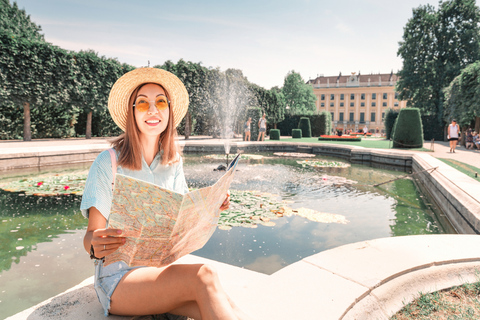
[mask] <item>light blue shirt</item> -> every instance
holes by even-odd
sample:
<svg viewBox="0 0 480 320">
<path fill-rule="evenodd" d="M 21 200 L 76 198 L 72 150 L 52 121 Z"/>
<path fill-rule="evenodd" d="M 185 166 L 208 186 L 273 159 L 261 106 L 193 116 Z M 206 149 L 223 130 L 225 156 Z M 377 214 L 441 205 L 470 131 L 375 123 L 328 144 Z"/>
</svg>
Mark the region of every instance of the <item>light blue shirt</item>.
<svg viewBox="0 0 480 320">
<path fill-rule="evenodd" d="M 80 208 L 84 216 L 88 218 L 88 209 L 92 207 L 97 208 L 104 217 L 108 220 L 111 207 L 113 194 L 112 187 L 113 177 L 111 160 L 109 151 L 105 150 L 97 156 L 89 171 L 84 191 Z M 163 165 L 160 163 L 161 157 L 158 153 L 149 167 L 142 156 L 142 169 L 137 171 L 124 168 L 117 166 L 117 173 L 125 175 L 148 182 L 169 190 L 184 194 L 188 192 L 188 187 L 184 175 L 182 158 L 178 155 L 180 161 L 170 165 Z"/>
</svg>

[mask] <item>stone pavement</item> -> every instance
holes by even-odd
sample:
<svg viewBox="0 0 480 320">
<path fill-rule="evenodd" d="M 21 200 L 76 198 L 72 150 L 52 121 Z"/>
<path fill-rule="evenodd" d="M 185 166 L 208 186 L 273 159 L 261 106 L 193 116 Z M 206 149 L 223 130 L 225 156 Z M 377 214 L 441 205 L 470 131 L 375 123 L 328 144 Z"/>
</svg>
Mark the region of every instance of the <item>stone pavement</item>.
<svg viewBox="0 0 480 320">
<path fill-rule="evenodd" d="M 216 267 L 223 285 L 234 301 L 254 319 L 386 319 L 421 292 L 431 292 L 467 282 L 479 281 L 476 272 L 480 270 L 480 238 L 476 235 L 423 235 L 377 239 L 346 245 L 316 254 L 284 268 L 271 275 L 266 275 L 191 255 L 182 258 L 177 263 L 209 263 Z M 93 290 L 91 277 L 69 291 L 13 316 L 8 319 L 105 319 Z M 57 154 L 67 150 L 89 149 L 96 152 L 109 146 L 105 139 L 70 139 L 66 140 L 38 140 L 30 142 L 0 141 L 0 158 L 7 159 L 12 154 L 39 152 Z M 448 153 L 448 143 L 435 142 L 434 152 L 420 152 L 442 158 L 452 158 L 479 167 L 480 152 L 459 148 L 455 154 Z M 224 143 L 220 140 L 196 137 L 187 141 L 180 139 L 180 144 Z M 480 188 L 475 188 L 474 200 L 480 200 L 477 195 Z M 132 319 L 128 317 L 110 316 L 114 319 Z M 459 179 L 473 180 L 459 173 Z M 430 142 L 424 145 L 430 149 Z"/>
</svg>

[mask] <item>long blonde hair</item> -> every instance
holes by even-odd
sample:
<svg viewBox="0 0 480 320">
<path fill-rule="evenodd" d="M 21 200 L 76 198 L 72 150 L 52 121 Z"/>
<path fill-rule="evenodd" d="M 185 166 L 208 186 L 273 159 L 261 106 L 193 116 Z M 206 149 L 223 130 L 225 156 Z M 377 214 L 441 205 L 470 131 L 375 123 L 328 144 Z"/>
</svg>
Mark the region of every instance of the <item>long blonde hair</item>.
<svg viewBox="0 0 480 320">
<path fill-rule="evenodd" d="M 136 88 L 131 95 L 128 105 L 126 129 L 124 133 L 119 136 L 112 141 L 113 148 L 119 152 L 118 165 L 131 170 L 141 170 L 142 166 L 142 150 L 140 140 L 140 132 L 135 120 L 135 117 L 133 109 L 133 104 L 137 96 L 139 89 L 149 83 L 145 83 Z M 160 134 L 158 149 L 161 154 L 161 165 L 168 165 L 179 161 L 177 154 L 179 150 L 176 143 L 177 131 L 174 122 L 172 108 L 169 106 L 169 118 L 166 129 Z M 160 84 L 153 83 L 163 88 L 168 98 L 168 93 Z"/>
</svg>

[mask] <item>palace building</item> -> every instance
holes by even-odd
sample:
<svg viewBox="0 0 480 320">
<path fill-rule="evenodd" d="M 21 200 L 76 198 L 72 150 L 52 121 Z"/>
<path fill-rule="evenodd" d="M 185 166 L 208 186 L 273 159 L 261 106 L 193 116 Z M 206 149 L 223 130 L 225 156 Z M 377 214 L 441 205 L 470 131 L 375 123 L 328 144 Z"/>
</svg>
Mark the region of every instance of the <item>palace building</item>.
<svg viewBox="0 0 480 320">
<path fill-rule="evenodd" d="M 347 129 L 358 131 L 363 129 L 366 124 L 368 131 L 374 133 L 378 127 L 380 133 L 384 133 L 384 125 L 383 121 L 387 108 L 398 109 L 406 107 L 406 101 L 399 101 L 395 88 L 398 79 L 397 75 L 392 72 L 389 74 L 374 74 L 364 75 L 353 73 L 348 76 L 342 76 L 341 73 L 337 76 L 326 76 L 321 75 L 314 79 L 307 82 L 313 86 L 313 91 L 317 98 L 316 106 L 317 110 L 330 112 L 332 116 L 333 128 L 343 128 L 345 132 Z"/>
</svg>

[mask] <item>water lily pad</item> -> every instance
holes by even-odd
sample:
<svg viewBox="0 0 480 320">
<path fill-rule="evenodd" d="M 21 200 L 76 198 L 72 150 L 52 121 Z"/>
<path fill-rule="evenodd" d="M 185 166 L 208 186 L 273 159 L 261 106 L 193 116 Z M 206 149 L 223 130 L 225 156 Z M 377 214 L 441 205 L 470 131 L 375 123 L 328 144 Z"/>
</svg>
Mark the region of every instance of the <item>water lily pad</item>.
<svg viewBox="0 0 480 320">
<path fill-rule="evenodd" d="M 287 157 L 304 158 L 310 158 L 315 157 L 315 154 L 298 153 L 288 152 L 276 152 L 278 153 L 274 153 L 274 155 L 283 157 Z"/>
<path fill-rule="evenodd" d="M 239 158 L 245 160 L 250 159 L 259 160 L 265 157 L 261 155 L 249 154 L 241 154 Z M 202 157 L 209 159 L 221 160 L 225 160 L 226 159 L 226 155 L 224 154 L 213 154 L 209 155 L 206 155 Z M 233 159 L 233 156 L 231 155 L 230 154 L 229 159 Z"/>
<path fill-rule="evenodd" d="M 311 167 L 332 167 L 345 168 L 350 166 L 350 164 L 348 163 L 337 161 L 326 161 L 308 160 L 304 160 L 302 161 L 297 161 L 297 163 L 302 165 L 304 167 L 308 166 Z"/>
<path fill-rule="evenodd" d="M 28 195 L 43 196 L 53 196 L 71 194 L 75 194 L 82 195 L 88 172 L 83 170 L 82 172 L 42 175 L 36 177 L 11 181 L 0 185 L 0 188 L 9 192 L 23 192 Z"/>
<path fill-rule="evenodd" d="M 333 223 L 346 224 L 349 222 L 346 217 L 342 215 L 323 212 L 316 211 L 312 209 L 305 208 L 301 208 L 295 209 L 288 213 L 292 215 L 296 215 L 307 219 L 311 221 L 319 222 L 324 223 Z"/>
</svg>

